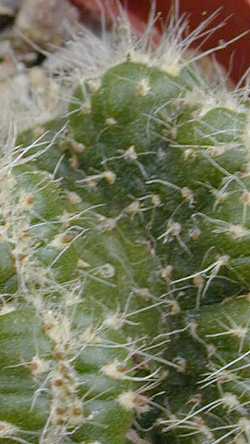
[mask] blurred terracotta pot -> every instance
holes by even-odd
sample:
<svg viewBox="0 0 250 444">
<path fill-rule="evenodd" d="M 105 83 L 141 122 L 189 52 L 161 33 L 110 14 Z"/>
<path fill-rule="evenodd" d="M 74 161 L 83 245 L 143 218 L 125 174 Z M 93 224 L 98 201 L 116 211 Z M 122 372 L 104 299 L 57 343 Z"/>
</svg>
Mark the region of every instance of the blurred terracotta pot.
<svg viewBox="0 0 250 444">
<path fill-rule="evenodd" d="M 250 31 L 250 0 L 203 0 L 199 1 L 195 0 L 180 0 L 180 13 L 188 15 L 190 30 L 195 28 L 205 19 L 216 11 L 218 11 L 210 26 L 214 28 L 219 27 L 202 43 L 202 49 L 207 50 L 220 46 L 220 50 L 216 51 L 215 57 L 225 68 L 229 73 L 230 77 L 237 83 L 250 66 Z M 100 9 L 100 4 L 107 18 L 118 13 L 117 0 L 98 1 L 92 0 L 70 0 L 81 10 L 83 20 L 90 20 L 98 22 L 101 16 Z M 125 5 L 128 11 L 130 20 L 136 28 L 140 31 L 142 27 L 142 23 L 146 22 L 150 10 L 151 0 L 121 0 L 121 3 Z M 156 26 L 160 29 L 164 20 L 168 17 L 171 6 L 174 2 L 170 0 L 155 0 L 156 11 L 161 13 L 161 17 L 157 22 Z M 201 42 L 197 40 L 194 44 L 194 46 L 200 45 Z M 234 40 L 228 46 L 227 42 Z M 224 26 L 219 26 L 222 22 Z M 241 38 L 236 38 L 241 35 L 242 34 Z"/>
</svg>

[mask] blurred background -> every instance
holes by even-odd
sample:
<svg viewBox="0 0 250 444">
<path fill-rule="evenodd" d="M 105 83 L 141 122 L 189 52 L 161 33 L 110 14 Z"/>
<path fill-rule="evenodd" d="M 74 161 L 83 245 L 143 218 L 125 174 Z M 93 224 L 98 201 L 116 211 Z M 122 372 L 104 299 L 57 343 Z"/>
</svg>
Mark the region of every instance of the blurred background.
<svg viewBox="0 0 250 444">
<path fill-rule="evenodd" d="M 118 0 L 0 0 L 0 80 L 12 74 L 23 66 L 30 67 L 41 64 L 46 57 L 47 51 L 52 52 L 59 46 L 63 45 L 78 30 L 82 23 L 98 31 L 103 16 L 106 16 L 107 24 L 111 23 L 112 17 L 118 14 Z M 220 46 L 214 57 L 223 65 L 233 81 L 237 83 L 248 70 L 250 62 L 250 0 L 198 0 L 180 0 L 174 2 L 175 7 L 179 10 L 179 14 L 185 14 L 189 21 L 189 32 L 209 17 L 214 16 L 210 24 L 211 32 L 205 39 L 195 41 L 193 46 L 203 51 Z M 126 8 L 130 19 L 136 29 L 141 32 L 153 5 L 158 18 L 156 22 L 156 26 L 159 32 L 163 29 L 174 1 L 166 0 L 121 0 L 121 4 Z"/>
</svg>

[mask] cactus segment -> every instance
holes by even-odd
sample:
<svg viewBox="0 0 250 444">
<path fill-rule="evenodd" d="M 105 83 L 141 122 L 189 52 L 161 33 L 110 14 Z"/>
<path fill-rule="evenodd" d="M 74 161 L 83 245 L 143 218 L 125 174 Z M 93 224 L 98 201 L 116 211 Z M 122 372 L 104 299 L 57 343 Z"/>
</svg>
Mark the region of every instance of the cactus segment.
<svg viewBox="0 0 250 444">
<path fill-rule="evenodd" d="M 112 200 L 112 211 L 124 216 L 133 218 L 135 223 L 146 228 L 146 236 L 153 238 L 164 269 L 172 270 L 168 280 L 171 286 L 183 286 L 183 282 L 188 284 L 186 300 L 189 307 L 191 303 L 198 305 L 219 299 L 249 289 L 248 240 L 248 151 L 245 138 L 248 122 L 246 109 L 220 106 L 216 103 L 197 103 L 193 97 L 198 85 L 194 82 L 185 82 L 182 75 L 172 77 L 161 69 L 127 61 L 110 69 L 90 87 L 87 80 L 82 87 L 77 88 L 70 110 L 69 131 L 84 147 L 83 152 L 79 154 L 79 169 L 86 175 L 79 182 L 93 190 L 99 190 L 106 200 Z"/>
<path fill-rule="evenodd" d="M 168 386 L 166 390 L 169 408 L 165 410 L 167 418 L 158 421 L 163 429 L 165 439 L 174 435 L 173 442 L 181 442 L 190 444 L 219 443 L 231 443 L 238 442 L 246 444 L 248 440 L 249 422 L 249 339 L 250 332 L 249 323 L 249 295 L 234 299 L 222 304 L 214 304 L 208 307 L 203 307 L 200 311 L 185 313 L 182 319 L 183 330 L 180 329 L 172 343 L 172 357 L 174 361 L 183 361 L 182 372 L 176 373 L 171 369 L 171 374 L 168 380 Z M 169 348 L 168 357 L 171 353 Z M 177 323 L 179 329 L 181 324 Z"/>
<path fill-rule="evenodd" d="M 0 439 L 20 442 L 39 443 L 79 442 L 109 444 L 123 444 L 135 414 L 149 409 L 149 398 L 142 393 L 144 385 L 157 382 L 159 375 L 153 359 L 161 352 L 155 339 L 160 331 L 161 320 L 158 305 L 163 304 L 158 296 L 160 287 L 157 261 L 150 253 L 143 236 L 138 232 L 131 232 L 129 223 L 114 221 L 101 214 L 99 206 L 83 201 L 76 193 L 65 190 L 48 172 L 36 169 L 34 162 L 25 159 L 24 164 L 10 169 L 2 168 L 2 178 L 5 185 L 1 191 L 1 231 L 5 242 L 0 245 L 4 254 L 1 258 L 2 285 L 7 285 L 11 276 L 16 280 L 12 292 L 1 291 L 0 332 L 1 351 L 0 356 Z M 148 347 L 153 349 L 152 353 L 146 351 Z"/>
</svg>

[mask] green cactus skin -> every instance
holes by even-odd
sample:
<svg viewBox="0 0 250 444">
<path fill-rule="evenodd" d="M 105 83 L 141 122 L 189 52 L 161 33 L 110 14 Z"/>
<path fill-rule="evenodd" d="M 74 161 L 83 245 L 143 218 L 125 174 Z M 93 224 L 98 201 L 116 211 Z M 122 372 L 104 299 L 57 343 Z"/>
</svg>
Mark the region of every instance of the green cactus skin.
<svg viewBox="0 0 250 444">
<path fill-rule="evenodd" d="M 134 415 L 148 409 L 151 401 L 147 394 L 147 386 L 156 384 L 160 377 L 159 371 L 153 363 L 159 356 L 158 337 L 161 321 L 158 306 L 162 304 L 158 296 L 160 288 L 157 260 L 153 257 L 139 232 L 131 232 L 129 224 L 116 222 L 103 216 L 99 207 L 83 201 L 76 193 L 65 190 L 50 174 L 35 167 L 35 163 L 26 158 L 22 165 L 11 167 L 2 166 L 2 182 L 4 186 L 0 193 L 1 209 L 1 256 L 0 377 L 0 440 L 4 442 L 54 443 L 69 442 L 112 444 L 124 444 Z"/>
</svg>

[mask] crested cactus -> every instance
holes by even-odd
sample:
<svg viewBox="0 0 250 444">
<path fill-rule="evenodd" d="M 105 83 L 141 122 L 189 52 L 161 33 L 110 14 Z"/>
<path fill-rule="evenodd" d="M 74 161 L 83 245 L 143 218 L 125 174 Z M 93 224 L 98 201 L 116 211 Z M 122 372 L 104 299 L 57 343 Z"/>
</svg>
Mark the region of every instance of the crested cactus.
<svg viewBox="0 0 250 444">
<path fill-rule="evenodd" d="M 0 228 L 0 289 L 1 293 L 0 330 L 0 438 L 3 442 L 38 443 L 127 444 L 132 435 L 128 433 L 136 416 L 143 417 L 136 424 L 139 433 L 151 442 L 194 444 L 250 443 L 248 347 L 249 327 L 249 297 L 245 296 L 250 288 L 249 221 L 250 192 L 249 181 L 249 108 L 244 92 L 227 91 L 224 84 L 219 84 L 220 90 L 210 84 L 199 67 L 183 53 L 186 43 L 179 42 L 178 28 L 170 30 L 157 50 L 153 48 L 149 30 L 145 38 L 136 40 L 122 25 L 119 32 L 104 38 L 104 43 L 87 30 L 80 41 L 87 58 L 71 77 L 61 82 L 70 98 L 64 113 L 48 121 L 27 129 L 17 136 L 15 151 L 1 155 Z M 95 42 L 97 57 L 89 58 Z"/>
</svg>

